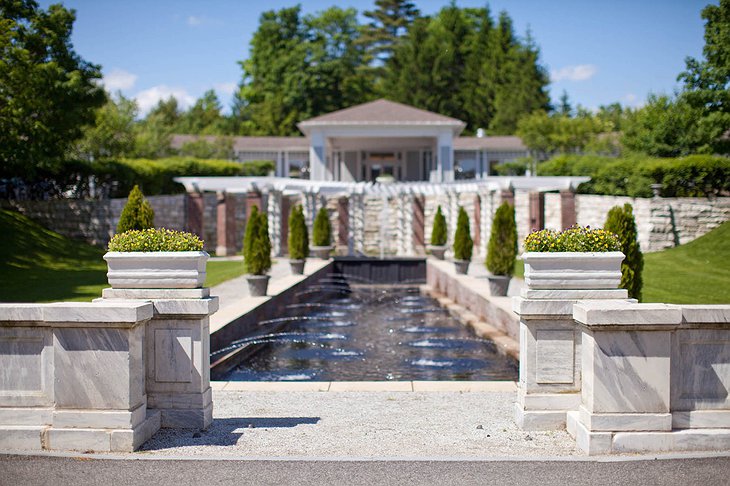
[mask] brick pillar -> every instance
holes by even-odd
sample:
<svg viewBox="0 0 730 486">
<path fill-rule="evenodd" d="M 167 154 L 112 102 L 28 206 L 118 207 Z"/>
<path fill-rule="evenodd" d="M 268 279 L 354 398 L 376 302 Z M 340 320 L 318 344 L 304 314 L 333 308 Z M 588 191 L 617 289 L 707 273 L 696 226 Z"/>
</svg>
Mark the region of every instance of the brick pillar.
<svg viewBox="0 0 730 486">
<path fill-rule="evenodd" d="M 348 247 L 349 221 L 349 201 L 347 197 L 340 197 L 337 201 L 338 227 L 337 242 L 336 246 L 346 252 Z"/>
<path fill-rule="evenodd" d="M 216 231 L 217 237 L 216 256 L 228 256 L 236 254 L 235 237 L 236 239 L 235 228 L 235 200 L 233 196 L 221 191 L 217 193 L 217 205 L 216 209 L 217 223 Z"/>
<path fill-rule="evenodd" d="M 282 195 L 280 204 L 281 210 L 281 221 L 280 225 L 281 235 L 281 254 L 288 254 L 288 222 L 290 214 L 291 208 L 291 201 L 289 197 Z"/>
<path fill-rule="evenodd" d="M 413 204 L 412 208 L 413 212 L 412 224 L 413 236 L 413 246 L 415 253 L 421 255 L 425 254 L 425 195 L 417 195 L 413 197 Z"/>
<path fill-rule="evenodd" d="M 257 191 L 249 191 L 246 195 L 246 221 L 248 221 L 250 217 L 251 211 L 253 206 L 257 207 L 259 211 L 262 211 L 262 194 Z"/>
<path fill-rule="evenodd" d="M 509 203 L 513 208 L 515 205 L 515 196 L 514 191 L 510 190 L 504 190 L 502 191 L 501 192 L 501 198 L 502 202 L 506 202 Z"/>
<path fill-rule="evenodd" d="M 474 206 L 473 227 L 474 228 L 473 245 L 478 251 L 481 243 L 481 199 L 479 195 L 474 195 Z"/>
<path fill-rule="evenodd" d="M 186 231 L 196 234 L 202 238 L 204 237 L 203 232 L 203 228 L 204 206 L 205 206 L 203 194 L 198 192 L 186 193 Z"/>
<path fill-rule="evenodd" d="M 530 230 L 540 230 L 544 228 L 544 192 L 531 192 L 529 195 L 530 221 Z"/>
<path fill-rule="evenodd" d="M 569 228 L 577 223 L 577 218 L 575 202 L 575 192 L 572 190 L 564 190 L 560 191 L 561 207 L 561 229 Z"/>
</svg>

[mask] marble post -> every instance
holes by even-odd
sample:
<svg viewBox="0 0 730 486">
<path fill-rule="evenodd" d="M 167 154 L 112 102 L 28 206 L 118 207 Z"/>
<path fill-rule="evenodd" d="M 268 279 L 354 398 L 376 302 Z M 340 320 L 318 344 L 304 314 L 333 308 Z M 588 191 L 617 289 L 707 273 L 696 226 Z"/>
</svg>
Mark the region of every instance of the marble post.
<svg viewBox="0 0 730 486">
<path fill-rule="evenodd" d="M 352 193 L 349 197 L 348 209 L 349 213 L 348 218 L 349 222 L 348 235 L 348 255 L 364 254 L 364 249 L 365 210 L 364 201 L 364 195 L 361 193 Z"/>
<path fill-rule="evenodd" d="M 210 384 L 209 316 L 218 309 L 218 297 L 211 297 L 209 288 L 183 289 L 116 289 L 108 288 L 103 290 L 103 298 L 96 301 L 113 303 L 120 300 L 139 300 L 153 303 L 154 316 L 145 327 L 146 385 L 148 407 L 161 412 L 161 427 L 166 428 L 190 428 L 205 429 L 212 423 L 212 395 Z"/>
<path fill-rule="evenodd" d="M 282 196 L 280 205 L 281 217 L 281 224 L 280 239 L 282 248 L 281 249 L 281 254 L 288 254 L 288 245 L 289 223 L 289 218 L 292 207 L 290 198 L 286 196 Z"/>
<path fill-rule="evenodd" d="M 0 449 L 60 450 L 132 452 L 160 429 L 161 412 L 149 409 L 144 377 L 146 355 L 144 350 L 145 326 L 153 316 L 153 304 L 146 302 L 118 302 L 33 304 L 0 304 Z"/>
<path fill-rule="evenodd" d="M 513 298 L 513 310 L 520 316 L 520 355 L 518 393 L 515 408 L 515 419 L 518 426 L 524 430 L 548 430 L 566 428 L 567 411 L 578 410 L 581 399 L 581 373 L 580 369 L 581 335 L 573 319 L 573 305 L 587 299 L 625 299 L 629 296 L 625 289 L 583 290 L 534 290 L 528 285 L 522 291 L 520 297 Z"/>
<path fill-rule="evenodd" d="M 578 447 L 590 455 L 594 454 L 702 450 L 730 450 L 730 400 L 727 393 L 730 383 L 730 306 L 683 306 L 660 304 L 640 304 L 609 300 L 575 304 L 573 315 L 582 332 L 581 364 L 583 381 L 580 409 L 568 413 L 568 432 L 575 437 Z"/>
<path fill-rule="evenodd" d="M 350 232 L 349 225 L 350 227 L 349 216 L 349 202 L 348 198 L 343 196 L 337 199 L 337 219 L 338 223 L 337 227 L 338 229 L 337 234 L 336 249 L 340 255 L 345 252 L 349 253 L 349 236 Z"/>
</svg>

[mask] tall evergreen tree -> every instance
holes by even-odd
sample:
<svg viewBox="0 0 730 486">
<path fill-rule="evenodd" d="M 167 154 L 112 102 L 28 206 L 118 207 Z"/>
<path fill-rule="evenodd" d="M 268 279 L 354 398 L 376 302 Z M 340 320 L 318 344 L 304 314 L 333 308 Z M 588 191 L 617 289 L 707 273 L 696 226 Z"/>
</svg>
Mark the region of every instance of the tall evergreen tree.
<svg viewBox="0 0 730 486">
<path fill-rule="evenodd" d="M 404 36 L 412 22 L 420 16 L 420 12 L 413 3 L 407 0 L 375 0 L 376 9 L 363 12 L 363 15 L 371 21 L 362 28 L 359 43 L 366 46 L 369 56 L 378 64 L 382 65 L 390 58 L 400 38 Z"/>
<path fill-rule="evenodd" d="M 622 209 L 620 206 L 613 207 L 609 212 L 604 227 L 604 229 L 618 235 L 621 245 L 621 250 L 624 254 L 625 258 L 621 265 L 622 275 L 620 287 L 628 290 L 629 297 L 641 300 L 641 293 L 643 282 L 642 275 L 644 263 L 642 254 L 638 240 L 638 236 L 637 229 L 633 213 L 633 208 L 630 204 L 626 203 Z"/>
</svg>

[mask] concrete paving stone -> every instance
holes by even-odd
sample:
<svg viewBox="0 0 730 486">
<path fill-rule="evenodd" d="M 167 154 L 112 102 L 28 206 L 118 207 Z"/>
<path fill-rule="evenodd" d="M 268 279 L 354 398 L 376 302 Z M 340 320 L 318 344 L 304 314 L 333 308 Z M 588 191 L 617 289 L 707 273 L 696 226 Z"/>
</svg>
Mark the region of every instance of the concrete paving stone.
<svg viewBox="0 0 730 486">
<path fill-rule="evenodd" d="M 225 390 L 230 391 L 249 391 L 253 392 L 260 391 L 290 391 L 325 392 L 329 390 L 330 386 L 330 382 L 237 382 L 233 381 L 231 382 L 226 382 Z"/>
<path fill-rule="evenodd" d="M 406 392 L 413 391 L 412 383 L 409 381 L 381 381 L 377 382 L 359 381 L 339 381 L 331 383 L 329 391 L 334 392 L 381 392 L 385 391 Z"/>
</svg>

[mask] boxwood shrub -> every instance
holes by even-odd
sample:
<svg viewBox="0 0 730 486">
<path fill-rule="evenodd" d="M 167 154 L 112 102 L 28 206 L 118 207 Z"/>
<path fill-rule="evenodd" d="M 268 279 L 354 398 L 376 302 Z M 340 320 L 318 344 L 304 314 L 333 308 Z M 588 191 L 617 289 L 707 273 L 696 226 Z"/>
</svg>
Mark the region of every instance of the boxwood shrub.
<svg viewBox="0 0 730 486">
<path fill-rule="evenodd" d="M 203 242 L 197 235 L 190 233 L 171 230 L 164 228 L 150 228 L 148 229 L 127 231 L 113 236 L 108 245 L 108 250 L 116 252 L 155 252 L 170 251 L 174 252 L 183 251 L 201 251 L 203 248 Z"/>
</svg>

